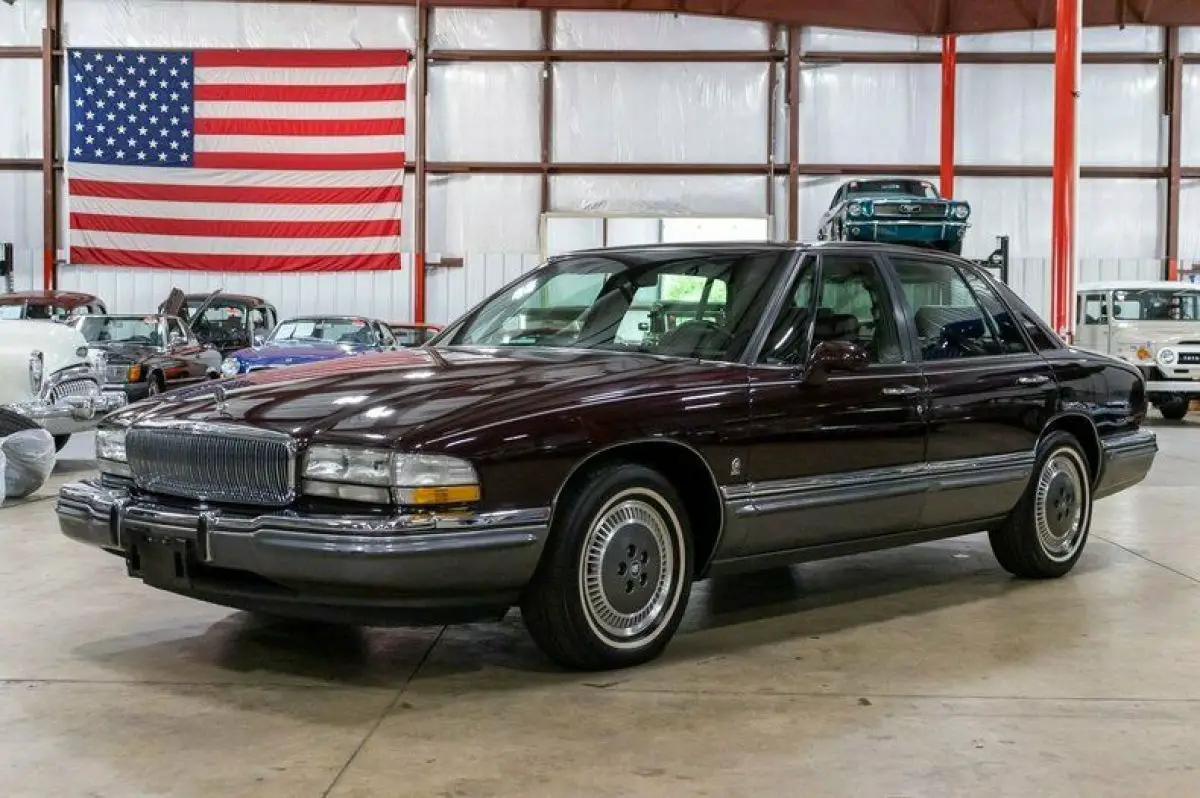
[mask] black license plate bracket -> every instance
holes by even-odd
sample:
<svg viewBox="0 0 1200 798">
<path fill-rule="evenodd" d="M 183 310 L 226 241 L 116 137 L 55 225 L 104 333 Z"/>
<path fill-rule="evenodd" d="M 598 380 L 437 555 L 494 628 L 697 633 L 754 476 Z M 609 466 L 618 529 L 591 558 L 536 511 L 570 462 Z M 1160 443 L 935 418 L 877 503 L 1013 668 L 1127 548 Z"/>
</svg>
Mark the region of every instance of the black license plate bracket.
<svg viewBox="0 0 1200 798">
<path fill-rule="evenodd" d="M 191 582 L 189 566 L 192 554 L 191 544 L 189 540 L 134 527 L 126 530 L 128 541 L 126 562 L 129 575 L 140 579 L 148 585 L 169 588 L 187 588 Z"/>
</svg>

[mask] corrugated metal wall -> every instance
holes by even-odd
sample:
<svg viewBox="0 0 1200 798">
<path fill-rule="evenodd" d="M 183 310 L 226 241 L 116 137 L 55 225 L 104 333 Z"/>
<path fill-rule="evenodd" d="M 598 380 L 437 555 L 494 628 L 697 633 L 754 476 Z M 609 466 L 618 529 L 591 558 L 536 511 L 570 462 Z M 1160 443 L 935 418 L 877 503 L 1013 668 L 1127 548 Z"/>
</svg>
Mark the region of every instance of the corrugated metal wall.
<svg viewBox="0 0 1200 798">
<path fill-rule="evenodd" d="M 765 163 L 768 68 L 765 64 L 564 64 L 555 66 L 555 159 L 573 160 Z M 413 47 L 416 17 L 412 8 L 185 0 L 63 0 L 67 46 Z M 804 162 L 931 163 L 937 160 L 938 68 L 934 65 L 806 65 L 802 74 L 800 130 L 788 132 L 781 91 L 774 100 L 778 131 L 773 150 L 782 158 L 789 134 L 798 135 Z M 539 177 L 531 175 L 431 175 L 427 216 L 430 260 L 441 254 L 465 258 L 463 267 L 429 272 L 427 309 L 432 321 L 446 321 L 537 261 Z M 494 63 L 441 63 L 430 68 L 429 153 L 434 160 L 537 160 L 540 65 Z M 266 294 L 283 312 L 355 310 L 401 320 L 410 314 L 412 269 L 373 275 L 216 275 L 67 267 L 61 271 L 62 286 L 97 289 L 117 309 L 141 309 L 155 304 L 172 284 L 195 289 L 221 287 Z M 962 65 L 959 92 L 959 154 L 964 163 L 1049 164 L 1052 128 L 1052 71 L 1040 65 Z M 767 212 L 764 178 L 749 176 L 558 176 L 551 180 L 551 210 L 568 213 L 714 214 L 761 217 Z M 1084 164 L 1156 165 L 1165 162 L 1161 69 L 1153 65 L 1084 66 L 1081 117 Z M 1165 187 L 1157 180 L 1086 180 L 1080 188 L 1082 278 L 1093 279 L 1116 269 L 1158 276 Z M 1039 308 L 1049 251 L 1049 180 L 979 177 L 960 180 L 957 193 L 976 208 L 966 254 L 986 256 L 998 234 L 1009 234 L 1015 258 L 1013 280 Z M 666 14 L 558 12 L 554 32 L 555 47 L 571 49 L 767 49 L 767 25 Z M 446 49 L 535 49 L 540 41 L 539 15 L 531 10 L 436 9 L 432 21 L 432 47 Z M 0 156 L 40 156 L 40 77 L 36 61 L 0 61 Z M 19 286 L 40 283 L 41 185 L 38 173 L 0 173 L 0 239 L 17 243 Z M 937 51 L 937 39 L 807 29 L 805 50 Z M 787 213 L 797 213 L 802 234 L 810 237 L 839 180 L 803 178 L 798 208 L 787 209 L 784 180 L 774 180 L 776 236 L 786 230 Z M 1084 47 L 1090 51 L 1159 51 L 1161 30 L 1132 28 L 1085 30 Z M 40 2 L 0 6 L 0 43 L 36 46 L 42 25 Z M 1200 165 L 1200 64 L 1185 69 L 1184 164 Z M 1054 34 L 1046 32 L 960 38 L 962 50 L 1051 51 Z M 1181 256 L 1200 262 L 1200 181 L 1186 181 L 1182 195 Z M 1187 30 L 1181 39 L 1186 50 L 1200 53 L 1200 31 Z M 412 185 L 407 185 L 405 231 L 412 229 Z"/>
</svg>

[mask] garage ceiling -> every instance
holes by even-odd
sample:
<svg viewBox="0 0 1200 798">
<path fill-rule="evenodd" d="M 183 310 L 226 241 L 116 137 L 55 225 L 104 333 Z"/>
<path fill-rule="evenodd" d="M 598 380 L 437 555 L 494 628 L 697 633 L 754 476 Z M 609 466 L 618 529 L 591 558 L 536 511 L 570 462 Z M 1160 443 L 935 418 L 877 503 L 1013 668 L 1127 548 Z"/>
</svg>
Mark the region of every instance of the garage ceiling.
<svg viewBox="0 0 1200 798">
<path fill-rule="evenodd" d="M 1056 0 L 426 0 L 422 5 L 501 8 L 549 8 L 579 10 L 662 11 L 707 14 L 797 25 L 859 29 L 920 35 L 965 34 L 1053 28 Z M 1166 26 L 1200 25 L 1200 0 L 1082 0 L 1085 26 L 1130 25 Z M 415 5 L 407 0 L 356 0 L 362 5 Z M 334 0 L 309 0 L 313 2 L 329 2 Z"/>
</svg>

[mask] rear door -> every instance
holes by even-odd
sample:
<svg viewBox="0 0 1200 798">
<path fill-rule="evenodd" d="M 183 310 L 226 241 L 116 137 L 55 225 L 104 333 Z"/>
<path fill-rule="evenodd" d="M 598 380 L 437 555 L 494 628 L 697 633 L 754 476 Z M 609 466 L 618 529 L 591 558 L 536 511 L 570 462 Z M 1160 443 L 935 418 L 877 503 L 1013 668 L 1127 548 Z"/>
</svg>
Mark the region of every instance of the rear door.
<svg viewBox="0 0 1200 798">
<path fill-rule="evenodd" d="M 1004 515 L 1015 505 L 1031 474 L 1039 434 L 1054 406 L 1057 386 L 1051 365 L 1030 345 L 1016 320 L 981 271 L 963 261 L 917 253 L 888 256 L 909 317 L 928 390 L 927 407 L 930 490 L 920 515 L 920 527 L 931 528 L 968 523 Z"/>
</svg>

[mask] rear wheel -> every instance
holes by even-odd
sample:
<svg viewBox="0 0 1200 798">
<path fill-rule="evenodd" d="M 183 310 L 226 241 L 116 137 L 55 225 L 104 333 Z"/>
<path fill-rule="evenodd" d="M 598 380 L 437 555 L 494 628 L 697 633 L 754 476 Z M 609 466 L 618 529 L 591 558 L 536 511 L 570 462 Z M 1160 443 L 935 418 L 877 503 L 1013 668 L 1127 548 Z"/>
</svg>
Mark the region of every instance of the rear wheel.
<svg viewBox="0 0 1200 798">
<path fill-rule="evenodd" d="M 998 563 L 1012 574 L 1027 578 L 1057 578 L 1069 573 L 1081 555 L 1089 533 L 1092 514 L 1092 499 L 1090 475 L 1085 454 L 1075 437 L 1057 430 L 1044 437 L 1039 446 L 1034 472 L 1022 498 L 1003 525 L 988 536 Z"/>
<path fill-rule="evenodd" d="M 561 498 L 546 551 L 521 603 L 524 622 L 534 640 L 548 656 L 564 667 L 597 670 L 631 666 L 655 659 L 666 646 L 682 619 L 691 587 L 693 554 L 688 516 L 673 486 L 660 473 L 639 465 L 621 463 L 598 470 Z"/>
<path fill-rule="evenodd" d="M 1186 396 L 1173 396 L 1169 400 L 1158 403 L 1156 407 L 1165 419 L 1175 421 L 1181 420 L 1187 415 L 1190 405 L 1190 399 Z"/>
</svg>

